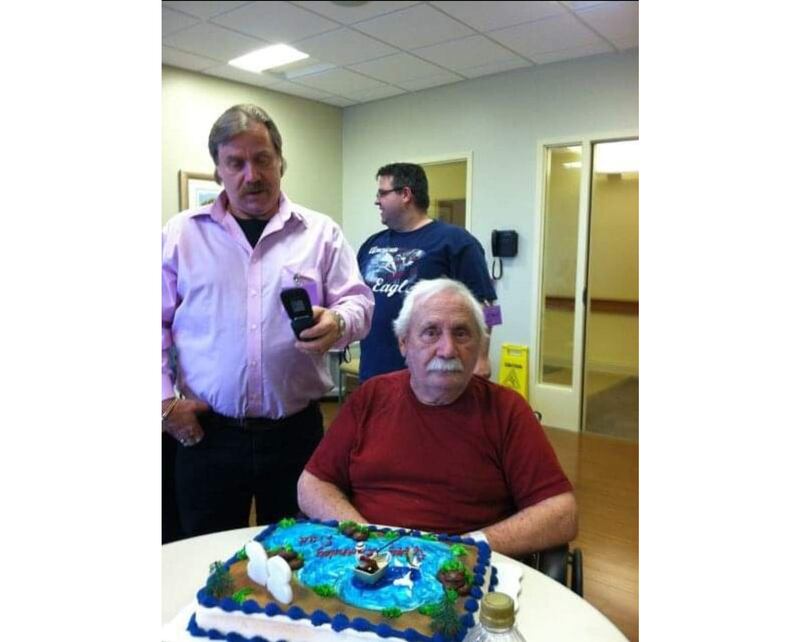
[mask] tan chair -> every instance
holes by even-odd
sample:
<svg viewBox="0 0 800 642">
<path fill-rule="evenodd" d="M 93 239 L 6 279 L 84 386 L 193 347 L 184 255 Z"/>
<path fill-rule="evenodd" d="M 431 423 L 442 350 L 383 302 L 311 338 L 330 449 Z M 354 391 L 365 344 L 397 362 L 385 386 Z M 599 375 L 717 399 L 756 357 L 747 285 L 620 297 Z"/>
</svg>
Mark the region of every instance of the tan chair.
<svg viewBox="0 0 800 642">
<path fill-rule="evenodd" d="M 359 358 L 353 358 L 348 362 L 342 362 L 339 364 L 338 401 L 340 405 L 343 402 L 345 397 L 345 385 L 348 377 L 354 377 L 358 379 L 360 360 Z"/>
</svg>

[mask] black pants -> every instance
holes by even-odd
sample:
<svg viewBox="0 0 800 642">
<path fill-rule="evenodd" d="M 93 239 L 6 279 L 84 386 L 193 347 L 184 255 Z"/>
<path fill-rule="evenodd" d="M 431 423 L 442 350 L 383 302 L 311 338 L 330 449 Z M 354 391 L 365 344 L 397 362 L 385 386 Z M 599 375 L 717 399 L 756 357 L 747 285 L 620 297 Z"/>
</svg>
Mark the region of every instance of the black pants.
<svg viewBox="0 0 800 642">
<path fill-rule="evenodd" d="M 162 431 L 162 545 L 185 537 L 180 526 L 175 489 L 175 461 L 178 442 L 168 433 Z"/>
<path fill-rule="evenodd" d="M 322 438 L 323 420 L 317 403 L 313 402 L 304 411 L 280 420 L 249 420 L 247 428 L 214 413 L 198 417 L 206 435 L 198 444 L 190 447 L 178 446 L 176 458 L 176 489 L 181 525 L 187 537 L 248 526 L 252 496 L 256 501 L 257 523 L 263 524 L 294 516 L 298 511 L 296 488 L 298 479 L 305 465 Z"/>
</svg>

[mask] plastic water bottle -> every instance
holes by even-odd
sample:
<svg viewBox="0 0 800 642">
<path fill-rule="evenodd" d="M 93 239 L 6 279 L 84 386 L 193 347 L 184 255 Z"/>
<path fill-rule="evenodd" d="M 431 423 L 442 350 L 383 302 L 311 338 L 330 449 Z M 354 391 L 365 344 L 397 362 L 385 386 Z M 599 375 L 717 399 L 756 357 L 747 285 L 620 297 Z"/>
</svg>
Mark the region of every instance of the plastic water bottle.
<svg viewBox="0 0 800 642">
<path fill-rule="evenodd" d="M 511 597 L 504 593 L 494 592 L 485 594 L 480 603 L 479 624 L 473 629 L 464 642 L 525 642 L 524 638 L 518 630 L 515 624 L 514 602 Z"/>
</svg>

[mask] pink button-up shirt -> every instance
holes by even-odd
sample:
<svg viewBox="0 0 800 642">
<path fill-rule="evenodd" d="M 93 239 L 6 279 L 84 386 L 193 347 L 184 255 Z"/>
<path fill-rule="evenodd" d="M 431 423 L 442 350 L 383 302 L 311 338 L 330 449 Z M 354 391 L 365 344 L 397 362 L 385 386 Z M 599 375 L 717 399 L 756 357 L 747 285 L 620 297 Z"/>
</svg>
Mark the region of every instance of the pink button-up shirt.
<svg viewBox="0 0 800 642">
<path fill-rule="evenodd" d="M 294 348 L 295 338 L 279 296 L 283 288 L 301 286 L 308 290 L 313 304 L 337 310 L 346 322 L 346 333 L 333 347 L 339 348 L 368 334 L 374 303 L 372 293 L 361 279 L 355 255 L 336 223 L 331 218 L 292 203 L 282 192 L 279 211 L 269 220 L 255 248 L 251 247 L 237 221 L 227 212 L 228 198 L 223 191 L 213 204 L 179 214 L 166 223 L 162 236 L 162 398 L 174 397 L 175 375 L 170 363 L 170 350 L 174 347 L 178 390 L 188 397 L 205 401 L 218 413 L 234 417 L 283 417 L 296 413 L 331 389 L 332 383 L 325 356 L 307 354 Z"/>
</svg>

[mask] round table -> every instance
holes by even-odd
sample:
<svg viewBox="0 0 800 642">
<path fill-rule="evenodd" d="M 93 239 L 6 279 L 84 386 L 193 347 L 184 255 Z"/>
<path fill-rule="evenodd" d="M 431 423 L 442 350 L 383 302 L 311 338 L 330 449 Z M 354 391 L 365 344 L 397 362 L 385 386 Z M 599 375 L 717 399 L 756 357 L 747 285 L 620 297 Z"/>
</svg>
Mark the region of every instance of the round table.
<svg viewBox="0 0 800 642">
<path fill-rule="evenodd" d="M 529 567 L 497 553 L 493 553 L 493 559 L 518 567 L 522 572 L 521 590 L 517 615 L 518 626 L 528 642 L 622 642 L 627 639 L 608 619 L 587 602 L 559 583 Z M 193 604 L 197 590 L 205 584 L 210 564 L 215 561 L 224 561 L 265 528 L 260 526 L 216 533 L 162 545 L 162 617 L 164 642 L 174 642 L 178 638 L 171 633 L 180 630 L 189 605 Z"/>
</svg>

